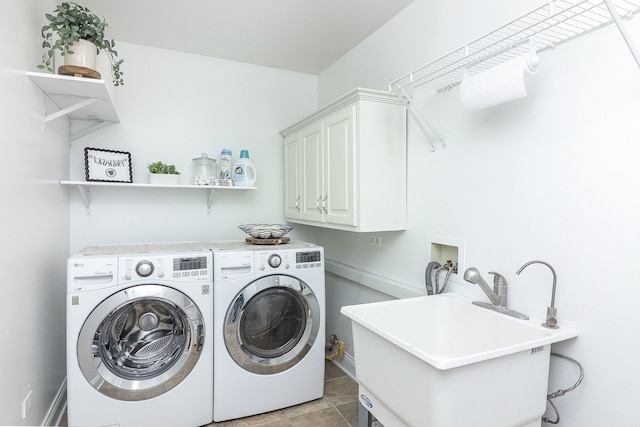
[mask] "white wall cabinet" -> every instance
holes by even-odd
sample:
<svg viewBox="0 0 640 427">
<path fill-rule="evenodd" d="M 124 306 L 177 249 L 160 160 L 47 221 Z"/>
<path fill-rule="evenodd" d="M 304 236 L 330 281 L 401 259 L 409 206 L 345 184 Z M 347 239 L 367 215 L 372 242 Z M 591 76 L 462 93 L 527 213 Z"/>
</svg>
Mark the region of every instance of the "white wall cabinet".
<svg viewBox="0 0 640 427">
<path fill-rule="evenodd" d="M 281 132 L 284 138 L 285 218 L 289 222 L 360 232 L 406 230 L 406 115 L 405 108 L 397 97 L 386 92 L 359 88 L 350 92 L 308 117 Z"/>
</svg>

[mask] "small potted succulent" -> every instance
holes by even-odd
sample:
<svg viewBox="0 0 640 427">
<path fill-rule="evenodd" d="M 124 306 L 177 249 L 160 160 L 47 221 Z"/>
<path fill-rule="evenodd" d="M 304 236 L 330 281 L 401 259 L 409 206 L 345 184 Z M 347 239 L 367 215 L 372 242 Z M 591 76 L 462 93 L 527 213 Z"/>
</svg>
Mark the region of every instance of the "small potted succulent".
<svg viewBox="0 0 640 427">
<path fill-rule="evenodd" d="M 65 65 L 58 68 L 59 74 L 78 75 L 89 77 L 100 78 L 100 74 L 95 69 L 95 56 L 103 51 L 108 55 L 111 66 L 114 87 L 124 84 L 120 67 L 124 60 L 118 58 L 114 40 L 105 38 L 105 29 L 109 26 L 105 20 L 92 13 L 87 8 L 72 2 L 63 2 L 50 14 L 45 14 L 48 23 L 42 27 L 41 34 L 43 38 L 42 47 L 46 49 L 42 56 L 42 63 L 37 68 L 53 72 L 53 62 L 55 51 L 60 51 L 65 61 Z M 83 56 L 77 56 L 82 52 Z"/>
<path fill-rule="evenodd" d="M 163 185 L 179 185 L 179 180 L 180 172 L 177 171 L 175 166 L 166 164 L 160 161 L 156 162 L 148 165 L 149 175 L 149 180 L 150 184 Z"/>
</svg>

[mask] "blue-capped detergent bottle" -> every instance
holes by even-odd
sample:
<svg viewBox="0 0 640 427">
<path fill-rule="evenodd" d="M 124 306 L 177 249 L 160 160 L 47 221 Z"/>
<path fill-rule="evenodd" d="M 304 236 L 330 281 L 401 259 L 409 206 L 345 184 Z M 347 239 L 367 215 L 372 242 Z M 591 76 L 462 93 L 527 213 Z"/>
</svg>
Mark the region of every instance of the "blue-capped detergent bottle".
<svg viewBox="0 0 640 427">
<path fill-rule="evenodd" d="M 234 186 L 249 187 L 254 187 L 256 184 L 257 176 L 257 172 L 250 160 L 248 150 L 241 150 L 240 158 L 236 162 L 234 165 L 232 177 Z"/>
</svg>

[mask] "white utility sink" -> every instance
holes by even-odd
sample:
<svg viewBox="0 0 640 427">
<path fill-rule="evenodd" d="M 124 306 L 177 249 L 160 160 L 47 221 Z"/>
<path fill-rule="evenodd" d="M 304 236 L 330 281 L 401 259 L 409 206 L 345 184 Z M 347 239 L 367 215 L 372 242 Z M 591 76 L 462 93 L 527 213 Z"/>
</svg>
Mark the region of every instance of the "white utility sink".
<svg viewBox="0 0 640 427">
<path fill-rule="evenodd" d="M 424 427 L 494 427 L 541 426 L 541 418 L 545 411 L 550 357 L 550 344 L 578 336 L 575 330 L 561 326 L 557 329 L 542 328 L 540 319 L 520 320 L 472 304 L 470 300 L 458 294 L 447 294 L 412 298 L 343 307 L 340 311 L 352 320 L 357 379 L 360 385 L 360 402 L 387 427 L 403 426 Z"/>
</svg>

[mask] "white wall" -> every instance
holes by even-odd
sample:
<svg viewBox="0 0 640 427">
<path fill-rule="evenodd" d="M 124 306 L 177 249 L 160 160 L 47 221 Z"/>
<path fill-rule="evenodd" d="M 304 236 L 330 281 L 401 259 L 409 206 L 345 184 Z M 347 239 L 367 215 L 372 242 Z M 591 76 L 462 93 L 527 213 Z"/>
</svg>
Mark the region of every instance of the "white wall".
<svg viewBox="0 0 640 427">
<path fill-rule="evenodd" d="M 57 182 L 67 174 L 69 162 L 67 127 L 66 120 L 50 123 L 45 133 L 42 128 L 42 112 L 43 94 L 26 75 L 26 71 L 35 71 L 42 55 L 40 34 L 45 12 L 55 8 L 55 2 L 47 0 L 10 0 L 3 3 L 3 12 L 0 16 L 0 49 L 2 56 L 0 63 L 0 116 L 0 138 L 3 158 L 0 185 L 2 197 L 0 257 L 3 274 L 0 304 L 0 330 L 2 378 L 0 385 L 0 425 L 37 425 L 42 423 L 65 377 L 65 264 L 69 243 L 69 213 L 67 193 Z M 31 411 L 26 419 L 21 418 L 21 404 L 30 389 L 33 393 Z"/>
<path fill-rule="evenodd" d="M 529 97 L 505 105 L 473 113 L 460 109 L 457 89 L 433 95 L 417 91 L 415 99 L 435 127 L 447 138 L 447 149 L 431 153 L 425 138 L 411 121 L 409 128 L 408 153 L 408 226 L 405 232 L 382 233 L 383 248 L 370 248 L 368 237 L 326 230 L 317 234 L 319 243 L 325 245 L 327 257 L 423 289 L 428 234 L 465 240 L 467 267 L 476 266 L 489 281 L 488 271 L 499 271 L 510 281 L 510 307 L 543 319 L 551 296 L 551 274 L 544 266 L 529 266 L 519 277 L 515 273 L 524 262 L 537 258 L 550 262 L 559 273 L 556 300 L 560 323 L 578 330 L 579 338 L 553 347 L 555 351 L 578 359 L 585 366 L 586 378 L 578 389 L 555 401 L 562 415 L 561 425 L 573 427 L 638 425 L 637 397 L 640 393 L 638 355 L 638 324 L 634 315 L 640 294 L 638 279 L 626 270 L 636 265 L 640 250 L 640 202 L 637 196 L 640 179 L 638 135 L 640 131 L 640 71 L 613 25 L 541 54 L 542 62 L 539 73 L 527 82 Z M 416 0 L 395 18 L 319 76 L 319 104 L 323 104 L 356 85 L 386 90 L 388 82 L 541 5 L 538 1 L 517 2 Z M 553 360 L 550 389 L 567 388 L 578 377 L 575 367 Z M 342 294 L 332 296 L 332 300 L 349 304 L 355 291 L 329 277 L 327 287 Z M 486 300 L 484 294 L 472 284 L 453 284 L 450 290 Z M 629 23 L 636 43 L 640 44 L 640 22 L 637 18 Z M 381 165 L 381 173 L 394 174 L 389 165 Z M 406 325 L 421 328 L 439 325 Z M 341 323 L 329 319 L 338 329 Z"/>
<path fill-rule="evenodd" d="M 158 161 L 175 164 L 181 173 L 181 183 L 190 185 L 192 160 L 204 152 L 217 159 L 222 148 L 231 148 L 236 160 L 242 149 L 247 149 L 258 172 L 257 191 L 233 191 L 215 190 L 211 216 L 207 215 L 206 192 L 190 190 L 99 188 L 91 190 L 91 215 L 87 216 L 76 189 L 72 191 L 71 216 L 71 253 L 89 245 L 134 242 L 243 239 L 245 235 L 236 225 L 253 222 L 283 222 L 283 201 L 282 142 L 278 132 L 315 109 L 317 76 L 268 68 L 119 42 L 116 48 L 124 60 L 125 85 L 115 88 L 115 104 L 122 123 L 110 125 L 72 143 L 70 177 L 74 180 L 84 180 L 84 147 L 93 147 L 131 152 L 134 182 L 148 183 L 147 164 Z"/>
</svg>

